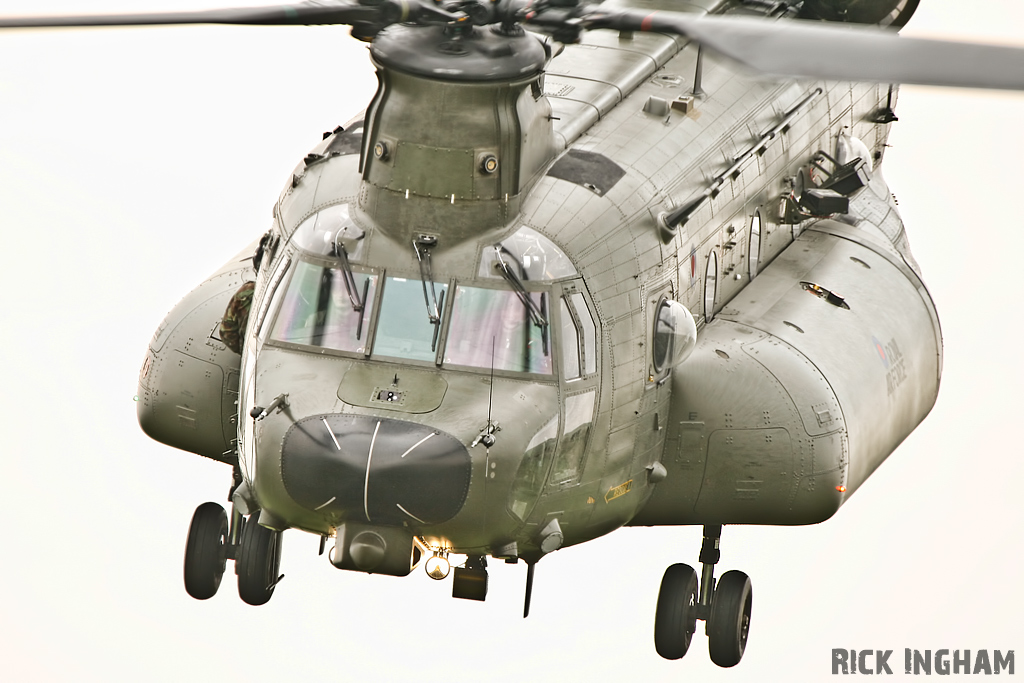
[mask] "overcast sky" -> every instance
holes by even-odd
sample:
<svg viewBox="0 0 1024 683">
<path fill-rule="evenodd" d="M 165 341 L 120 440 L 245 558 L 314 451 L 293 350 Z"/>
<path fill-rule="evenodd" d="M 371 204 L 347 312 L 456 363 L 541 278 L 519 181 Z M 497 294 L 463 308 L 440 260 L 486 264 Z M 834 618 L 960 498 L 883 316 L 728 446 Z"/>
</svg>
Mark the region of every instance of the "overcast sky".
<svg viewBox="0 0 1024 683">
<path fill-rule="evenodd" d="M 1020 275 L 1024 95 L 906 87 L 901 94 L 884 171 L 900 203 L 915 254 L 938 306 L 945 340 L 945 367 L 939 400 L 931 415 L 830 521 L 807 528 L 726 527 L 719 571 L 741 568 L 753 578 L 754 608 L 748 651 L 738 668 L 720 671 L 709 662 L 701 628 L 685 660 L 666 663 L 652 649 L 653 614 L 661 573 L 672 562 L 697 563 L 701 529 L 625 529 L 586 545 L 557 552 L 538 565 L 532 616 L 520 619 L 525 567 L 493 564 L 486 604 L 450 599 L 451 582 L 433 582 L 421 570 L 404 579 L 340 572 L 316 554 L 318 538 L 293 531 L 284 536 L 283 580 L 269 605 L 256 609 L 240 603 L 230 572 L 215 599 L 199 603 L 185 595 L 181 577 L 182 551 L 191 514 L 198 503 L 224 500 L 231 477 L 228 467 L 151 442 L 137 427 L 133 394 L 148 340 L 167 311 L 186 293 L 271 224 L 271 207 L 292 167 L 329 130 L 364 108 L 374 79 L 362 46 L 342 28 L 194 28 L 8 32 L 0 35 L 0 325 L 0 426 L 0 510 L 5 548 L 0 554 L 0 671 L 5 679 L 22 681 L 341 680 L 447 679 L 520 680 L 821 680 L 830 674 L 831 648 L 897 649 L 890 664 L 901 674 L 903 648 L 1024 649 L 1021 531 L 1024 526 L 1024 474 Z M 925 0 L 906 33 L 995 39 L 1024 45 L 1024 5 L 1016 0 Z M 0 2 L 0 13 L 170 7 L 174 2 Z"/>
</svg>

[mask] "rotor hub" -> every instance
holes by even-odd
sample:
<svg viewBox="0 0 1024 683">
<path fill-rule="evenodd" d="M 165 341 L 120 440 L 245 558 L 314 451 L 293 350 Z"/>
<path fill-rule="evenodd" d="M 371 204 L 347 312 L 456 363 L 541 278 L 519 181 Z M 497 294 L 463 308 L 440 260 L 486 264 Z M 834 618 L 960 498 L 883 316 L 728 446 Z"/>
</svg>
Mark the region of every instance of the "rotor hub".
<svg viewBox="0 0 1024 683">
<path fill-rule="evenodd" d="M 371 46 L 371 54 L 374 60 L 384 67 L 416 76 L 439 80 L 463 82 L 503 82 L 517 81 L 537 75 L 542 71 L 550 56 L 549 51 L 537 36 L 524 31 L 514 35 L 487 27 L 460 27 L 454 31 L 451 27 L 436 25 L 423 26 L 395 24 L 379 32 Z"/>
</svg>

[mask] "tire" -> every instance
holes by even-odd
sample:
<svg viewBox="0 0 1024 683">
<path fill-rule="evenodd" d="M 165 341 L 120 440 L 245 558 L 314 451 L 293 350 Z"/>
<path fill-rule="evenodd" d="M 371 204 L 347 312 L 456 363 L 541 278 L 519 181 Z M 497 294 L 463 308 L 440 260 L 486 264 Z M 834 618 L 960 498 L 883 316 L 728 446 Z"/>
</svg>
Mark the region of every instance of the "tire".
<svg viewBox="0 0 1024 683">
<path fill-rule="evenodd" d="M 674 660 L 682 658 L 686 653 L 696 626 L 696 613 L 698 582 L 695 570 L 687 564 L 674 564 L 666 570 L 662 580 L 656 611 L 654 637 L 656 650 L 661 657 Z"/>
<path fill-rule="evenodd" d="M 264 604 L 269 601 L 274 591 L 281 559 L 281 533 L 259 525 L 257 521 L 258 511 L 248 519 L 243 528 L 236 564 L 236 572 L 238 576 L 238 592 L 242 600 L 248 604 L 256 606 Z"/>
<path fill-rule="evenodd" d="M 714 593 L 708 625 L 709 649 L 710 658 L 717 666 L 729 668 L 738 664 L 743 655 L 748 635 L 750 621 L 752 600 L 752 591 L 750 579 L 744 572 L 734 570 L 725 573 L 718 582 Z"/>
<path fill-rule="evenodd" d="M 184 581 L 187 594 L 198 600 L 205 600 L 214 596 L 219 588 L 226 564 L 226 543 L 228 524 L 225 510 L 218 503 L 208 502 L 199 506 L 193 515 L 188 534 L 184 559 Z"/>
</svg>

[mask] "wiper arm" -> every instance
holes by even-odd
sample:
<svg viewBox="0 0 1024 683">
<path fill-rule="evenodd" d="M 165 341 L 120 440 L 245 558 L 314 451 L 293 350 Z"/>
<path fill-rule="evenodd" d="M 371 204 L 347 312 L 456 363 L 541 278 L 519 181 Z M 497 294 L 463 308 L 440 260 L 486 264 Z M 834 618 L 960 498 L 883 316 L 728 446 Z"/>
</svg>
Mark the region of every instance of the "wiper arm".
<svg viewBox="0 0 1024 683">
<path fill-rule="evenodd" d="M 444 290 L 438 300 L 433 279 L 430 249 L 437 245 L 437 237 L 429 235 L 419 235 L 412 243 L 419 266 L 424 298 L 429 321 L 434 327 L 431 350 L 436 352 L 436 346 L 439 334 L 441 320 L 440 313 L 443 309 L 444 297 Z M 430 283 L 429 294 L 427 284 Z"/>
<path fill-rule="evenodd" d="M 357 286 L 345 246 L 339 242 L 336 244 L 336 252 L 341 262 L 343 274 L 343 282 L 354 311 L 361 312 L 365 303 L 365 298 L 360 298 L 356 293 Z"/>
<path fill-rule="evenodd" d="M 546 300 L 545 293 L 541 293 L 541 302 L 540 306 L 533 300 L 520 278 L 504 259 L 502 255 L 503 247 L 497 244 L 495 248 L 496 266 L 500 274 L 510 285 L 516 295 L 529 313 L 532 323 L 541 329 L 542 335 L 543 352 L 545 356 L 549 355 L 548 344 L 548 321 L 546 315 Z"/>
<path fill-rule="evenodd" d="M 357 293 L 357 286 L 348 256 L 346 247 L 339 240 L 336 244 L 336 251 L 342 266 L 344 285 L 354 311 L 360 313 L 357 329 L 356 339 L 360 341 L 365 311 L 365 305 L 367 300 L 370 281 L 369 276 L 365 279 L 361 298 Z"/>
</svg>

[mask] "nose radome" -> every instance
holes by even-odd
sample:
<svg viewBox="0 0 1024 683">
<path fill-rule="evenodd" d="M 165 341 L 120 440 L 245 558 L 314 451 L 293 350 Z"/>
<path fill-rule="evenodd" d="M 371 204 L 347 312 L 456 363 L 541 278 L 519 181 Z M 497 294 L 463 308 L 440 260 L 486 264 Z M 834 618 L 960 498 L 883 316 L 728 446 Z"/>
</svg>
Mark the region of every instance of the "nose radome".
<svg viewBox="0 0 1024 683">
<path fill-rule="evenodd" d="M 305 418 L 294 424 L 285 435 L 282 448 L 282 476 L 285 489 L 296 502 L 311 510 L 343 514 L 346 519 L 362 519 L 377 524 L 399 524 L 406 522 L 438 524 L 454 517 L 465 503 L 471 476 L 471 458 L 465 446 L 451 435 L 422 425 L 393 419 L 362 415 L 325 414 Z"/>
</svg>

